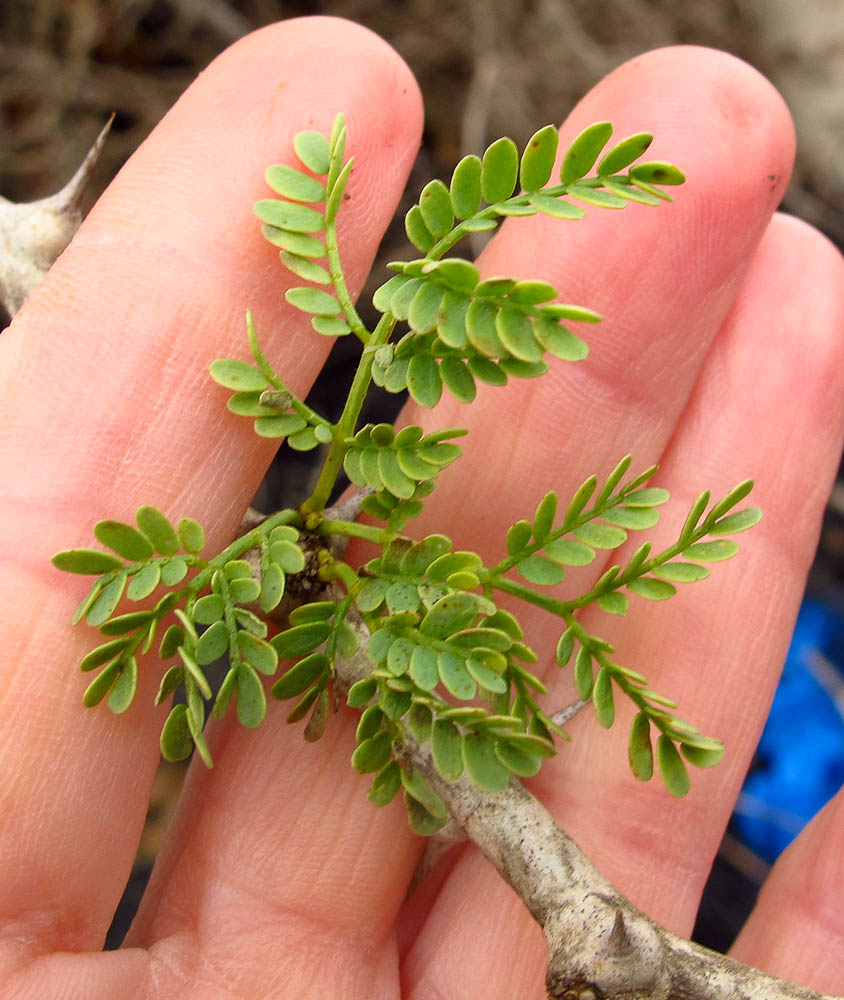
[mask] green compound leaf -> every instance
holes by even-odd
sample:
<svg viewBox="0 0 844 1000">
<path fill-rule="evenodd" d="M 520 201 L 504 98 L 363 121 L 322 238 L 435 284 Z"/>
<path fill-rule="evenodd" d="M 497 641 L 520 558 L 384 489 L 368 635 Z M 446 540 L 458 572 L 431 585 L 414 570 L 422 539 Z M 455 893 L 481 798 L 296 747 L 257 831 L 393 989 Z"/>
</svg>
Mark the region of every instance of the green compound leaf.
<svg viewBox="0 0 844 1000">
<path fill-rule="evenodd" d="M 199 599 L 194 606 L 192 616 L 195 623 L 203 625 L 209 625 L 221 620 L 223 618 L 225 609 L 225 603 L 220 595 L 214 594 L 209 594 Z"/>
<path fill-rule="evenodd" d="M 604 176 L 620 173 L 641 156 L 642 156 L 652 143 L 653 137 L 650 133 L 637 133 L 622 140 L 610 149 L 597 166 L 597 175 Z"/>
<path fill-rule="evenodd" d="M 449 189 L 450 198 L 455 216 L 460 219 L 467 219 L 478 211 L 482 198 L 481 181 L 482 167 L 480 157 L 470 154 L 460 159 L 453 172 Z"/>
<path fill-rule="evenodd" d="M 519 166 L 519 155 L 515 143 L 507 137 L 502 137 L 489 146 L 483 155 L 481 171 L 481 188 L 484 199 L 491 204 L 506 200 L 512 195 L 516 185 Z"/>
<path fill-rule="evenodd" d="M 521 187 L 526 191 L 539 191 L 549 180 L 553 171 L 558 145 L 558 129 L 552 125 L 547 125 L 535 133 L 529 140 L 522 155 L 520 166 L 520 179 Z"/>
<path fill-rule="evenodd" d="M 329 142 L 325 135 L 319 132 L 311 130 L 305 130 L 297 134 L 293 140 L 293 146 L 297 156 L 304 165 L 315 174 L 324 175 L 328 173 L 330 164 L 330 155 Z"/>
<path fill-rule="evenodd" d="M 292 167 L 284 165 L 274 165 L 267 168 L 265 175 L 266 180 L 270 187 L 285 198 L 301 202 L 319 202 L 325 199 L 325 188 L 318 180 Z"/>
<path fill-rule="evenodd" d="M 108 553 L 93 549 L 79 548 L 80 549 L 65 550 L 52 557 L 51 562 L 57 568 L 63 571 L 84 575 L 101 575 L 117 569 L 121 569 L 124 564 L 122 560 Z"/>
<path fill-rule="evenodd" d="M 310 313 L 328 317 L 334 316 L 342 310 L 337 299 L 332 295 L 319 289 L 306 287 L 289 288 L 285 293 L 286 301 L 298 309 Z"/>
<path fill-rule="evenodd" d="M 93 534 L 97 540 L 123 558 L 132 562 L 145 560 L 153 555 L 153 548 L 148 538 L 129 525 L 115 520 L 104 520 L 96 523 L 93 530 Z"/>
<path fill-rule="evenodd" d="M 561 168 L 560 179 L 562 184 L 570 184 L 583 177 L 591 170 L 602 150 L 612 135 L 613 129 L 610 122 L 599 122 L 591 125 L 582 131 L 570 146 L 564 158 Z"/>
<path fill-rule="evenodd" d="M 502 791 L 509 784 L 510 772 L 495 753 L 495 743 L 481 734 L 469 733 L 462 738 L 462 754 L 466 773 L 477 786 L 483 790 L 491 792 Z"/>
<path fill-rule="evenodd" d="M 149 506 L 141 506 L 136 513 L 136 522 L 140 530 L 150 541 L 154 547 L 155 551 L 162 555 L 175 555 L 179 549 L 179 539 L 173 526 L 165 515 L 155 507 Z"/>
<path fill-rule="evenodd" d="M 653 752 L 650 737 L 650 722 L 645 712 L 640 712 L 635 716 L 631 728 L 628 747 L 630 767 L 635 777 L 641 781 L 648 781 L 652 778 L 654 765 Z"/>
<path fill-rule="evenodd" d="M 663 733 L 659 737 L 657 743 L 657 761 L 660 775 L 667 790 L 675 797 L 684 797 L 690 789 L 690 781 L 687 769 L 673 741 Z"/>
<path fill-rule="evenodd" d="M 240 392 L 257 391 L 267 388 L 268 384 L 266 377 L 256 368 L 248 362 L 230 359 L 217 359 L 208 367 L 213 380 L 223 387 Z"/>
<path fill-rule="evenodd" d="M 395 761 L 391 760 L 380 770 L 374 779 L 368 795 L 369 801 L 378 806 L 385 806 L 397 795 L 402 786 L 400 768 Z"/>
</svg>

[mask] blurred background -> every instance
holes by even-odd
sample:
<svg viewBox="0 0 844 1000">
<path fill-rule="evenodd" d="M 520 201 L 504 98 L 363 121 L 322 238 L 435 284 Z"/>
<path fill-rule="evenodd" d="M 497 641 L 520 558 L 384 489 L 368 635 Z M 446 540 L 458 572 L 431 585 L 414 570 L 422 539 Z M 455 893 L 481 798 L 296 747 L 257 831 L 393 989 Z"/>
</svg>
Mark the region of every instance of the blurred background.
<svg viewBox="0 0 844 1000">
<path fill-rule="evenodd" d="M 796 122 L 799 142 L 796 172 L 782 206 L 844 245 L 844 0 L 697 0 L 693 5 L 659 0 L 349 0 L 286 3 L 278 0 L 2 0 L 0 7 L 0 195 L 22 202 L 52 193 L 67 182 L 110 113 L 115 120 L 87 196 L 90 205 L 184 89 L 221 50 L 249 31 L 277 20 L 311 14 L 332 14 L 363 23 L 389 41 L 407 61 L 420 83 L 426 103 L 426 130 L 408 190 L 415 193 L 433 176 L 447 176 L 459 158 L 505 133 L 521 145 L 539 125 L 560 120 L 583 93 L 620 62 L 651 48 L 674 43 L 705 44 L 735 53 L 767 75 L 785 96 Z M 698 941 L 726 949 L 750 908 L 771 862 L 805 822 L 844 781 L 844 482 L 840 477 L 824 522 L 819 551 L 772 716 L 712 873 L 695 931 Z M 181 782 L 182 768 L 164 765 L 158 776 L 139 858 L 107 943 L 113 948 L 120 942 L 140 896 Z M 307 458 L 283 449 L 255 502 L 263 508 L 284 506 L 286 483 L 308 475 Z M 330 413 L 328 388 L 347 366 L 346 346 L 339 342 L 314 393 L 314 403 Z M 401 214 L 384 239 L 382 260 L 406 256 Z"/>
</svg>

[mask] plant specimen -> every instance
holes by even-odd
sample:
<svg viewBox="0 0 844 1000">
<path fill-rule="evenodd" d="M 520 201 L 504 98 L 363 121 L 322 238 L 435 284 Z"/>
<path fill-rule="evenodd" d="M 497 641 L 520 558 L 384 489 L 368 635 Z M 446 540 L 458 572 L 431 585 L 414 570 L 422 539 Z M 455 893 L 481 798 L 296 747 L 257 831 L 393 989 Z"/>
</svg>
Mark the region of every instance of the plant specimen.
<svg viewBox="0 0 844 1000">
<path fill-rule="evenodd" d="M 609 616 L 627 614 L 633 601 L 663 601 L 739 550 L 733 536 L 759 521 L 758 509 L 739 506 L 752 489 L 748 480 L 714 501 L 706 491 L 692 503 L 674 542 L 656 551 L 645 541 L 628 551 L 577 596 L 563 598 L 555 588 L 570 574 L 655 526 L 668 493 L 650 483 L 657 469 L 634 470 L 627 455 L 604 480 L 591 477 L 563 502 L 551 491 L 506 532 L 504 557 L 492 566 L 440 533 L 416 538 L 411 527 L 442 470 L 459 460 L 462 429 L 360 424 L 362 406 L 372 383 L 433 408 L 445 392 L 470 405 L 480 382 L 496 386 L 546 373 L 546 355 L 577 363 L 588 354 L 579 330 L 601 318 L 586 306 L 559 303 L 559 291 L 546 281 L 482 276 L 470 261 L 450 254 L 468 234 L 493 230 L 506 217 L 542 214 L 573 222 L 591 209 L 657 208 L 685 178 L 673 164 L 641 161 L 653 137 L 643 132 L 611 144 L 612 126 L 604 121 L 585 129 L 559 159 L 556 127 L 539 129 L 521 152 L 506 137 L 459 162 L 448 185 L 432 180 L 406 216 L 407 235 L 421 257 L 389 265 L 393 274 L 374 294 L 379 321 L 370 331 L 355 308 L 344 277 L 337 235 L 354 163 L 345 156 L 346 123 L 338 115 L 330 135 L 304 131 L 293 140 L 300 167 L 270 166 L 266 178 L 275 195 L 255 205 L 264 233 L 302 285 L 286 291 L 287 302 L 308 314 L 316 334 L 360 340 L 360 359 L 339 420 L 331 422 L 293 393 L 261 349 L 255 318 L 246 315 L 252 361 L 217 359 L 210 368 L 233 413 L 254 421 L 255 432 L 303 451 L 327 447 L 316 485 L 300 506 L 257 520 L 220 553 L 207 555 L 202 526 L 187 516 L 175 523 L 155 507 L 139 507 L 135 525 L 100 520 L 93 534 L 106 549 L 71 549 L 53 558 L 58 568 L 97 577 L 73 618 L 97 628 L 104 640 L 81 661 L 83 671 L 98 670 L 83 699 L 122 713 L 135 697 L 140 659 L 156 645 L 161 658 L 172 663 L 160 682 L 158 704 L 183 691 L 161 729 L 161 752 L 172 761 L 196 752 L 213 765 L 203 733 L 207 702 L 215 719 L 234 709 L 243 726 L 257 727 L 268 712 L 263 676 L 273 676 L 272 697 L 293 703 L 287 721 L 304 723 L 305 739 L 318 741 L 341 702 L 361 711 L 352 766 L 374 776 L 368 797 L 380 806 L 402 793 L 413 831 L 434 836 L 451 821 L 477 842 L 543 926 L 550 947 L 549 996 L 687 996 L 813 996 L 681 941 L 656 927 L 605 883 L 517 779 L 533 777 L 565 738 L 565 721 L 590 702 L 602 727 L 613 726 L 617 697 L 636 705 L 628 742 L 632 773 L 647 781 L 657 769 L 669 792 L 680 797 L 690 787 L 687 764 L 706 768 L 719 762 L 723 745 L 678 717 L 675 703 L 624 662 L 610 643 L 585 627 L 578 613 L 593 605 Z M 559 619 L 558 665 L 573 670 L 578 699 L 566 707 L 543 705 L 544 683 L 530 670 L 537 657 L 513 608 L 515 599 Z M 359 567 L 344 559 L 345 545 L 354 537 L 375 545 L 378 554 Z M 205 668 L 226 657 L 225 677 L 214 691 Z M 331 506 L 343 473 L 356 489 L 351 498 Z"/>
</svg>

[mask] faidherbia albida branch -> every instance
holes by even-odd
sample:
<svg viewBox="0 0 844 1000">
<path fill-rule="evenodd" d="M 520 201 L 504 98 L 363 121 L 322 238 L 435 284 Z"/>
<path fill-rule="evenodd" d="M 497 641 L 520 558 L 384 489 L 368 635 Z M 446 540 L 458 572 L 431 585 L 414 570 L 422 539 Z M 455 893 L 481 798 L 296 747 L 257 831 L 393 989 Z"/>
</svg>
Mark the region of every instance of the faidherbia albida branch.
<svg viewBox="0 0 844 1000">
<path fill-rule="evenodd" d="M 487 794 L 465 777 L 449 782 L 438 774 L 429 751 L 408 735 L 401 756 L 420 770 L 446 805 L 452 818 L 515 891 L 542 928 L 549 951 L 546 983 L 549 1000 L 842 1000 L 776 978 L 669 933 L 634 907 L 594 868 L 574 841 L 557 826 L 549 811 L 514 777 L 505 791 Z M 349 659 L 336 661 L 336 680 L 344 690 L 368 675 L 372 667 L 363 651 L 369 635 L 361 621 L 356 623 L 363 639 L 360 651 Z"/>
</svg>

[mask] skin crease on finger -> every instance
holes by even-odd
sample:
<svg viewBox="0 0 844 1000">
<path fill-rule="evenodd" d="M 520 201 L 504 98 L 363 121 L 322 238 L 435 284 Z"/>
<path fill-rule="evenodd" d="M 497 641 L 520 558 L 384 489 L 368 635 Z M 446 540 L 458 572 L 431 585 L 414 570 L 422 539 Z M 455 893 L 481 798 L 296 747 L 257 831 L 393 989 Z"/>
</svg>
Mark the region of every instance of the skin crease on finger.
<svg viewBox="0 0 844 1000">
<path fill-rule="evenodd" d="M 161 715 L 150 708 L 159 673 L 150 668 L 133 708 L 119 719 L 80 707 L 83 684 L 74 666 L 90 644 L 90 636 L 69 630 L 69 619 L 85 584 L 52 571 L 48 560 L 57 549 L 89 544 L 91 523 L 103 515 L 130 520 L 139 503 L 154 503 L 176 516 L 194 516 L 206 525 L 211 548 L 229 541 L 274 449 L 256 438 L 249 424 L 225 413 L 224 397 L 207 378 L 207 364 L 216 356 L 245 356 L 244 310 L 252 306 L 268 347 L 298 392 L 306 389 L 328 347 L 283 300 L 283 273 L 274 250 L 262 238 L 249 206 L 266 191 L 261 175 L 303 126 L 327 129 L 338 109 L 346 111 L 352 135 L 348 146 L 359 162 L 341 241 L 350 288 L 359 289 L 406 181 L 421 133 L 421 103 L 415 81 L 393 50 L 365 29 L 332 19 L 315 19 L 277 24 L 236 44 L 202 75 L 120 175 L 0 344 L 0 447 L 4 561 L 0 592 L 6 610 L 0 805 L 15 822 L 0 827 L 1 917 L 0 982 L 10 984 L 12 970 L 49 949 L 72 951 L 100 946 L 134 856 L 156 763 Z M 20 996 L 30 996 L 49 965 L 63 983 L 76 974 L 85 1000 L 98 995 L 80 984 L 141 964 L 128 952 L 118 957 L 40 960 L 20 979 Z M 71 995 L 69 986 L 39 995 Z M 129 995 L 103 988 L 102 996 Z"/>
</svg>

